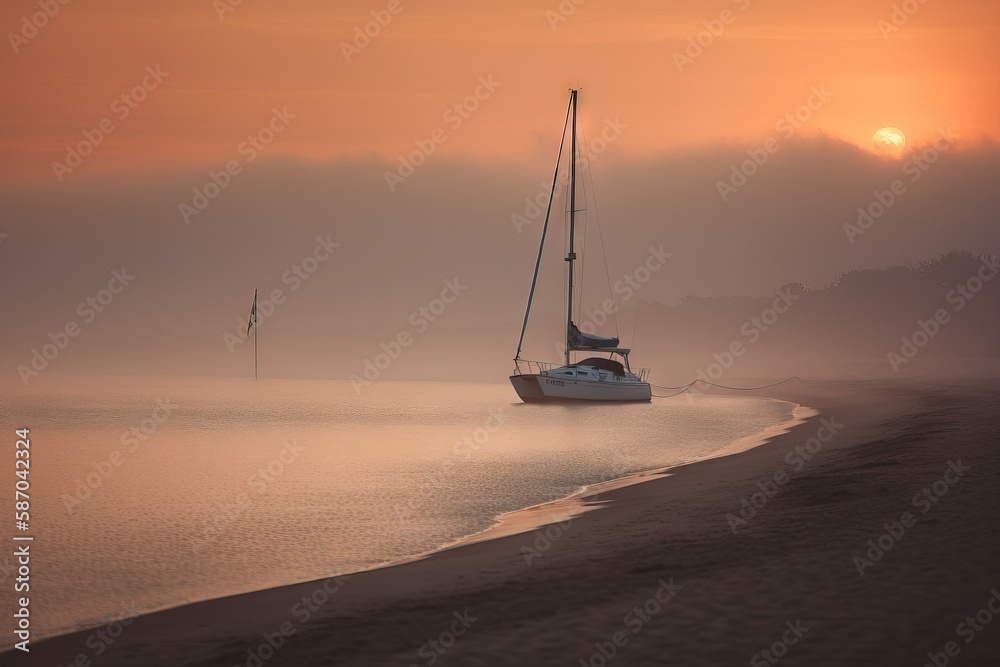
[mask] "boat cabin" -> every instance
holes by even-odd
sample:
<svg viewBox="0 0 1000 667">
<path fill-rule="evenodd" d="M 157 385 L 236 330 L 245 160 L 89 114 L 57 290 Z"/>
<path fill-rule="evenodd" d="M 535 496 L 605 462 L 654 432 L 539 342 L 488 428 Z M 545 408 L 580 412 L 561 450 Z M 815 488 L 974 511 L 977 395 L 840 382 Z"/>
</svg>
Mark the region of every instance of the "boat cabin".
<svg viewBox="0 0 1000 667">
<path fill-rule="evenodd" d="M 589 366 L 610 372 L 617 377 L 622 377 L 626 374 L 623 364 L 613 359 L 591 357 L 571 365 L 574 366 Z"/>
</svg>

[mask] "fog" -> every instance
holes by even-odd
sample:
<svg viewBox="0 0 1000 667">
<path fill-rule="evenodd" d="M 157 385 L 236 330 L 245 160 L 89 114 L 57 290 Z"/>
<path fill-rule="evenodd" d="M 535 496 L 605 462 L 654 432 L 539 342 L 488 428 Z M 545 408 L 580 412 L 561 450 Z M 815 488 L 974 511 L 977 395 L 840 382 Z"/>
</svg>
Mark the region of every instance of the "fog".
<svg viewBox="0 0 1000 667">
<path fill-rule="evenodd" d="M 17 369 L 74 323 L 80 330 L 29 384 L 59 373 L 162 373 L 208 375 L 253 375 L 252 345 L 242 341 L 255 287 L 261 291 L 259 351 L 261 376 L 348 379 L 404 333 L 410 341 L 378 378 L 502 381 L 512 364 L 543 222 L 528 200 L 545 197 L 552 161 L 494 164 L 454 161 L 433 155 L 391 192 L 384 174 L 398 165 L 373 158 L 320 163 L 260 158 L 200 202 L 194 197 L 224 165 L 167 173 L 141 173 L 4 192 L 0 266 L 4 320 L 0 335 L 5 380 L 22 382 Z M 635 357 L 669 366 L 672 381 L 706 366 L 713 354 L 739 338 L 741 322 L 774 299 L 775 290 L 792 282 L 815 292 L 854 270 L 914 265 L 960 250 L 979 255 L 1000 251 L 999 150 L 989 142 L 919 148 L 897 160 L 882 159 L 843 142 L 822 138 L 787 141 L 762 164 L 744 165 L 745 183 L 730 180 L 756 146 L 723 146 L 635 161 L 620 160 L 612 150 L 593 156 L 585 184 L 597 186 L 580 219 L 587 235 L 582 307 L 591 313 L 615 292 L 619 332 L 628 345 L 638 313 Z M 758 349 L 794 347 L 808 357 L 884 356 L 889 343 L 911 333 L 922 308 L 951 289 L 881 281 L 872 274 L 866 282 L 886 288 L 863 309 L 840 309 L 824 323 L 822 308 L 811 312 L 809 327 L 776 324 Z M 564 204 L 557 202 L 524 356 L 557 361 L 556 345 L 563 334 Z M 996 356 L 996 328 L 989 337 L 932 343 L 925 353 L 958 356 Z M 997 280 L 956 319 L 985 322 L 976 309 L 996 309 Z M 836 348 L 806 345 L 823 326 L 854 343 Z M 844 224 L 857 224 L 860 206 L 876 213 L 899 182 L 885 213 L 848 235 Z M 749 296 L 761 300 L 713 300 L 712 317 L 682 299 L 693 297 Z M 121 269 L 134 276 L 123 289 L 100 293 Z M 927 296 L 912 312 L 895 306 L 916 294 Z M 186 223 L 181 204 L 208 204 Z M 650 272 L 647 263 L 654 252 L 671 255 Z M 613 336 L 611 320 L 596 331 Z M 722 199 L 719 183 L 734 185 Z M 268 305 L 277 289 L 283 302 Z M 842 290 L 836 302 L 851 303 Z"/>
</svg>

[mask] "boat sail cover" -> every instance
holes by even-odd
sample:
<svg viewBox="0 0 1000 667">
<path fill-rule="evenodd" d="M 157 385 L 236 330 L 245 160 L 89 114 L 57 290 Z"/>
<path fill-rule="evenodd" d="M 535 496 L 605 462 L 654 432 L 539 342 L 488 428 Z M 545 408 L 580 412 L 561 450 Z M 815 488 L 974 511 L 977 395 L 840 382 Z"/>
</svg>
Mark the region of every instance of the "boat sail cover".
<svg viewBox="0 0 1000 667">
<path fill-rule="evenodd" d="M 618 348 L 619 344 L 619 338 L 615 337 L 603 337 L 580 331 L 578 327 L 572 322 L 570 322 L 570 332 L 569 341 L 571 349 L 578 350 L 593 350 Z"/>
</svg>

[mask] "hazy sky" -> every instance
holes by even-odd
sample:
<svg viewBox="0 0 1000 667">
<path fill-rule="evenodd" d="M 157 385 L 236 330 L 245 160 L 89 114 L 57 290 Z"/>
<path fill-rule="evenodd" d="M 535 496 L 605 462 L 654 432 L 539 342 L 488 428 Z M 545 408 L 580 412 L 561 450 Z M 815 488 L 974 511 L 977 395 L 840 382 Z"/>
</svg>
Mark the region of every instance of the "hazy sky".
<svg viewBox="0 0 1000 667">
<path fill-rule="evenodd" d="M 676 148 L 756 140 L 774 133 L 774 124 L 808 100 L 812 86 L 823 86 L 833 94 L 802 128 L 867 147 L 873 132 L 883 126 L 898 126 L 916 144 L 932 139 L 938 127 L 953 125 L 965 138 L 1000 137 L 1000 102 L 996 85 L 1000 71 L 1000 7 L 992 0 L 913 1 L 919 10 L 892 23 L 894 2 L 861 0 L 809 4 L 796 0 L 652 0 L 564 2 L 543 0 L 486 3 L 433 0 L 397 0 L 391 15 L 388 0 L 295 0 L 277 3 L 254 0 L 175 0 L 163 3 L 93 0 L 70 2 L 26 41 L 10 34 L 25 34 L 24 19 L 39 11 L 36 0 L 7 0 L 0 9 L 0 21 L 9 42 L 0 63 L 4 84 L 2 144 L 4 178 L 52 181 L 52 164 L 81 133 L 109 116 L 117 127 L 74 176 L 106 170 L 158 170 L 168 165 L 212 164 L 232 158 L 236 146 L 268 121 L 273 107 L 288 108 L 296 119 L 267 152 L 315 158 L 375 155 L 392 158 L 441 125 L 443 113 L 475 90 L 480 76 L 492 76 L 501 86 L 461 128 L 450 132 L 442 154 L 517 161 L 541 150 L 546 157 L 560 120 L 554 112 L 571 84 L 584 86 L 591 125 L 618 116 L 631 129 L 615 147 L 619 155 L 647 155 Z M 147 66 L 160 67 L 167 77 L 122 121 L 111 104 L 143 80 Z M 345 55 L 345 48 L 374 16 L 391 17 L 364 49 Z M 697 56 L 679 68 L 677 54 Z"/>
<path fill-rule="evenodd" d="M 645 262 L 652 246 L 673 255 L 634 298 L 673 304 L 686 295 L 765 294 L 789 280 L 819 286 L 850 269 L 919 262 L 953 250 L 1000 251 L 996 189 L 1000 160 L 1000 7 L 994 2 L 928 0 L 911 16 L 894 12 L 894 2 L 803 3 L 786 0 L 638 2 L 373 2 L 182 0 L 168 3 L 74 0 L 47 17 L 37 1 L 11 0 L 0 8 L 4 32 L 0 244 L 2 366 L 11 372 L 70 321 L 83 332 L 51 367 L 230 372 L 246 366 L 242 348 L 231 355 L 223 340 L 246 316 L 253 290 L 283 289 L 287 299 L 267 326 L 312 355 L 341 355 L 345 369 L 375 353 L 456 278 L 469 287 L 420 341 L 468 342 L 480 331 L 515 344 L 541 221 L 528 199 L 545 200 L 570 86 L 582 86 L 581 109 L 597 196 L 586 216 L 600 215 L 612 284 Z M 136 277 L 90 322 L 78 306 L 104 289 L 123 266 Z M 561 216 L 557 216 L 547 293 L 540 296 L 541 312 L 559 313 Z M 908 142 L 902 155 L 875 155 L 870 137 L 883 126 L 899 127 Z M 859 207 L 875 212 L 898 180 L 893 202 L 859 236 L 844 227 L 858 224 Z M 294 269 L 322 243 L 340 245 L 298 282 Z M 343 340 L 371 341 L 371 349 L 340 350 Z M 398 161 L 424 151 L 412 175 Z M 510 359 L 507 347 L 479 353 Z"/>
</svg>

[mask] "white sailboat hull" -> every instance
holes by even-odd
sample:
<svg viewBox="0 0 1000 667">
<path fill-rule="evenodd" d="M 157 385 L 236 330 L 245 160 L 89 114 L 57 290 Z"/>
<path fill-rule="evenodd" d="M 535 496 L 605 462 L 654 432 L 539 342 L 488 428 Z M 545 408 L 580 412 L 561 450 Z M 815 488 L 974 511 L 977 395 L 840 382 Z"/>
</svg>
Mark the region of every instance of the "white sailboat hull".
<svg viewBox="0 0 1000 667">
<path fill-rule="evenodd" d="M 556 378 L 541 374 L 519 374 L 510 376 L 511 383 L 520 398 L 525 402 L 576 401 L 580 400 L 593 401 L 648 402 L 652 399 L 650 384 L 645 382 L 581 380 Z"/>
</svg>

